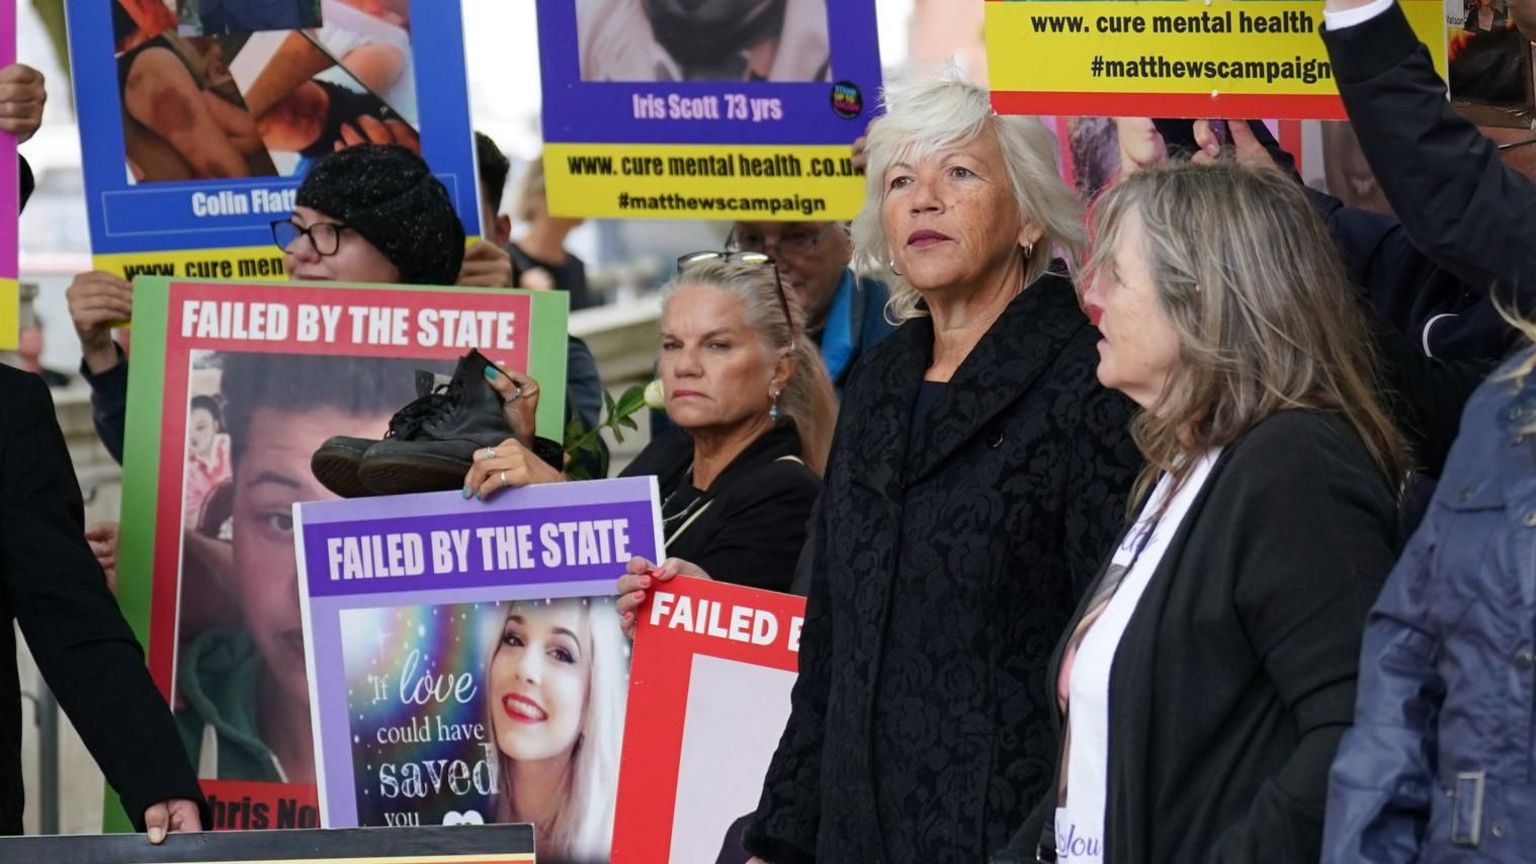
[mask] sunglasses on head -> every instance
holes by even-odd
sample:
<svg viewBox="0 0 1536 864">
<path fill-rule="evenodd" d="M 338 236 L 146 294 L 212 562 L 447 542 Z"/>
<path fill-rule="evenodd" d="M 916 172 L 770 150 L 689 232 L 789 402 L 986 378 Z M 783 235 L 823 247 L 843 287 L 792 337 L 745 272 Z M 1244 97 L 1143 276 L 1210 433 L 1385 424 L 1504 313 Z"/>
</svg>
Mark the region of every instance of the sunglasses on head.
<svg viewBox="0 0 1536 864">
<path fill-rule="evenodd" d="M 680 275 L 686 268 L 700 262 L 717 260 L 754 266 L 765 266 L 771 268 L 774 275 L 777 294 L 783 314 L 789 327 L 792 339 L 795 332 L 795 326 L 775 261 L 772 257 L 762 252 L 748 251 L 724 251 L 702 250 L 680 256 L 677 260 L 677 271 Z"/>
</svg>

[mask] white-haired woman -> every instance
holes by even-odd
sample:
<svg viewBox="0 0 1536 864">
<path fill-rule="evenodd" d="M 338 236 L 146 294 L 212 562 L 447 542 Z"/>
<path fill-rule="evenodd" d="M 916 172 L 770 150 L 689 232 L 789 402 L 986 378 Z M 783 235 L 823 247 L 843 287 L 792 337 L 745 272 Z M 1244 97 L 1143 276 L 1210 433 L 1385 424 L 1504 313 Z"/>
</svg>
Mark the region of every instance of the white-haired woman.
<svg viewBox="0 0 1536 864">
<path fill-rule="evenodd" d="M 805 333 L 800 308 L 788 302 L 771 258 L 758 252 L 699 252 L 681 258 L 678 273 L 666 288 L 661 320 L 659 369 L 668 416 L 677 429 L 652 440 L 621 476 L 656 475 L 662 502 L 663 535 L 669 553 L 698 564 L 715 579 L 777 591 L 789 590 L 806 536 L 807 521 L 819 493 L 837 410 L 833 389 L 815 344 Z M 466 493 L 492 494 L 502 487 L 561 479 L 516 441 L 478 452 L 466 482 Z M 504 377 L 491 384 L 509 395 L 511 384 Z"/>
<path fill-rule="evenodd" d="M 524 822 L 534 825 L 539 859 L 571 864 L 594 864 L 609 861 L 616 800 L 619 756 L 627 695 L 627 646 L 610 599 L 566 598 L 553 600 L 512 602 L 503 615 L 486 671 L 488 725 L 497 754 L 496 792 L 491 806 L 495 823 Z"/>
<path fill-rule="evenodd" d="M 1330 759 L 1352 716 L 1362 629 L 1393 559 L 1398 530 L 1396 496 L 1409 468 L 1404 446 L 1375 389 L 1376 363 L 1348 278 L 1321 222 L 1296 184 L 1279 172 L 1185 165 L 1124 176 L 1097 203 L 1087 301 L 1103 335 L 1097 377 L 1142 407 L 1132 429 L 1147 464 L 1136 487 L 1139 510 L 1062 639 L 1045 682 L 1064 733 L 1057 785 L 1019 836 L 1017 860 L 1089 862 L 1312 862 L 1318 859 Z"/>
<path fill-rule="evenodd" d="M 932 80 L 887 90 L 887 116 L 869 133 L 869 202 L 852 229 L 860 256 L 889 263 L 898 280 L 889 310 L 904 324 L 862 359 L 847 387 L 809 551 L 812 574 L 791 718 L 773 760 L 746 847 L 766 861 L 977 862 L 999 846 L 1049 783 L 1055 754 L 1042 682 L 1049 651 L 1123 522 L 1125 497 L 1140 462 L 1128 437 L 1129 403 L 1094 380 L 1097 337 L 1056 254 L 1075 254 L 1084 234 L 1076 197 L 1058 176 L 1055 139 L 1037 119 L 994 115 L 986 91 L 956 80 Z M 632 616 L 635 591 L 618 608 Z"/>
</svg>

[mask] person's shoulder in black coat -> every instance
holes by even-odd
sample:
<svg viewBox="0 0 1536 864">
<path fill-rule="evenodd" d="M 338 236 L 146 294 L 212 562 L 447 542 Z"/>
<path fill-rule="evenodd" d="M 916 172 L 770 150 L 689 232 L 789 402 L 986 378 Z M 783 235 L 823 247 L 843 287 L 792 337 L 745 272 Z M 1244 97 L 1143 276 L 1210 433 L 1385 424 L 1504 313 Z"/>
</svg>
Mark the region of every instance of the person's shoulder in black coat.
<svg viewBox="0 0 1536 864">
<path fill-rule="evenodd" d="M 668 551 L 699 548 L 695 561 L 716 579 L 784 593 L 791 589 L 799 556 L 806 539 L 809 517 L 822 488 L 822 481 L 800 459 L 783 457 L 754 466 L 751 470 L 731 478 L 730 483 L 713 496 L 709 524 L 696 526 Z"/>
<path fill-rule="evenodd" d="M 704 493 L 707 503 L 680 526 L 673 526 L 667 539 L 667 554 L 695 563 L 716 580 L 782 592 L 791 590 L 798 558 L 805 542 L 809 517 L 822 488 L 822 480 L 800 459 L 800 443 L 795 425 L 783 420 L 751 444 L 719 474 Z M 621 472 L 621 476 L 656 475 L 663 498 L 683 482 L 693 458 L 692 438 L 684 431 L 676 428 L 655 439 Z"/>
</svg>

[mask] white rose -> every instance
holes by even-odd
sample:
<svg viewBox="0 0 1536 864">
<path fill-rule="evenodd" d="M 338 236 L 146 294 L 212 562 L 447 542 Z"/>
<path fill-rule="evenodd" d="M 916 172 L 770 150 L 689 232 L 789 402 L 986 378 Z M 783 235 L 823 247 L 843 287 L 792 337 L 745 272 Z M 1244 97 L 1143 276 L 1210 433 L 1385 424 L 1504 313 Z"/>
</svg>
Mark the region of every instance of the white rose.
<svg viewBox="0 0 1536 864">
<path fill-rule="evenodd" d="M 665 395 L 661 379 L 654 379 L 645 386 L 644 393 L 644 401 L 649 408 L 662 411 L 665 407 Z"/>
</svg>

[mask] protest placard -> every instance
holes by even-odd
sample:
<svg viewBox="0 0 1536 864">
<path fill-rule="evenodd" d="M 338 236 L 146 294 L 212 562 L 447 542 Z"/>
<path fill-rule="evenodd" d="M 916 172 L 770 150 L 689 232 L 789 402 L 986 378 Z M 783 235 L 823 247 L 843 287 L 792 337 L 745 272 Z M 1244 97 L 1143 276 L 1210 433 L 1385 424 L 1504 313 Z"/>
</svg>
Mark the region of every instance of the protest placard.
<svg viewBox="0 0 1536 864">
<path fill-rule="evenodd" d="M 0 132 L 0 215 L 3 222 L 0 226 L 0 350 L 16 349 L 19 333 L 19 273 L 18 262 L 19 168 L 16 137 L 12 133 Z M 0 4 L 0 69 L 13 65 L 16 58 L 16 10 L 14 4 Z"/>
<path fill-rule="evenodd" d="M 1515 26 L 1506 0 L 1445 0 L 1443 10 L 1447 36 L 1447 82 L 1453 101 L 1461 112 L 1476 123 L 1528 129 L 1536 122 L 1536 81 L 1533 77 L 1533 45 Z"/>
<path fill-rule="evenodd" d="M 614 607 L 613 586 L 632 555 L 658 561 L 663 551 L 655 477 L 538 485 L 502 492 L 483 502 L 454 492 L 299 504 L 294 507 L 323 824 L 327 826 L 445 824 L 520 821 L 532 801 L 554 815 L 534 818 L 541 857 L 570 863 L 609 860 L 629 666 L 629 647 Z"/>
<path fill-rule="evenodd" d="M 141 274 L 214 279 L 284 279 L 282 256 L 272 241 L 271 221 L 289 218 L 297 188 L 311 160 L 363 140 L 402 144 L 418 151 L 447 188 L 468 235 L 477 234 L 479 213 L 463 54 L 462 25 L 458 0 L 296 0 L 292 3 L 207 4 L 186 0 L 68 0 L 69 46 L 84 160 L 83 169 L 92 248 L 96 267 L 126 276 Z"/>
<path fill-rule="evenodd" d="M 1151 4 L 1120 0 L 987 0 L 985 28 L 993 105 L 1000 113 L 1127 116 L 1147 115 L 1152 104 L 1160 117 L 1345 119 L 1322 39 L 1323 4 L 1309 0 L 1170 0 Z M 1439 72 L 1445 73 L 1443 0 L 1403 0 L 1402 6 L 1414 30 L 1430 48 Z"/>
<path fill-rule="evenodd" d="M 877 102 L 881 78 L 873 0 L 763 0 L 681 3 L 674 0 L 538 0 L 543 95 L 544 162 L 551 213 L 572 217 L 791 220 L 852 218 L 863 202 L 863 180 L 851 161 L 850 143 L 863 133 Z"/>
<path fill-rule="evenodd" d="M 1124 175 L 1159 165 L 1170 159 L 1187 158 L 1195 146 L 1191 121 L 1141 117 L 1104 117 L 1070 116 L 1042 119 L 1053 120 L 1059 144 L 1063 178 L 1073 185 L 1084 201 L 1091 201 Z M 1267 120 L 1264 124 L 1280 146 L 1294 157 L 1299 171 L 1301 166 L 1301 120 Z"/>
<path fill-rule="evenodd" d="M 804 598 L 712 581 L 678 577 L 654 589 L 637 616 L 628 716 L 626 723 L 613 856 L 614 864 L 651 864 L 655 862 L 729 862 L 743 864 L 751 857 L 741 846 L 742 834 L 759 801 L 764 776 L 788 719 L 805 607 Z"/>
<path fill-rule="evenodd" d="M 291 510 L 292 503 L 333 497 L 311 473 L 311 455 L 332 435 L 381 439 L 393 414 L 418 396 L 417 369 L 447 374 L 470 348 L 538 379 L 543 393 L 536 422 L 539 429 L 563 429 L 567 299 L 561 293 L 297 283 L 261 284 L 206 283 L 143 277 L 136 286 L 134 350 L 130 368 L 118 597 L 126 616 L 148 648 L 150 672 L 171 703 L 213 809 L 215 829 L 319 826 Z M 126 827 L 120 815 L 109 807 L 109 828 Z"/>
<path fill-rule="evenodd" d="M 0 864 L 262 864 L 289 862 L 293 864 L 533 864 L 533 832 L 528 824 L 475 827 L 417 828 L 387 831 L 357 829 L 328 831 L 304 830 L 277 832 L 228 832 L 169 835 L 163 845 L 152 845 L 141 835 L 85 835 L 0 838 Z"/>
</svg>

